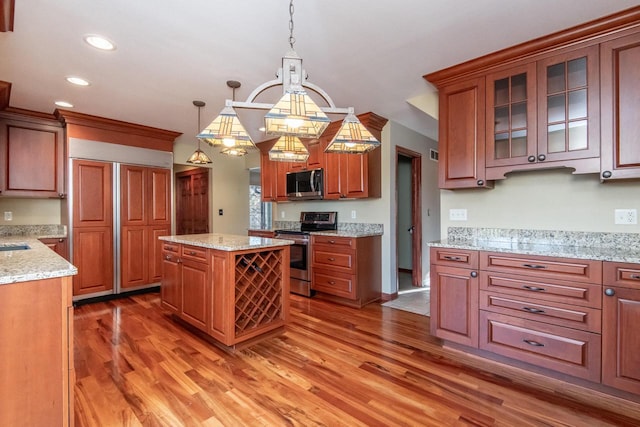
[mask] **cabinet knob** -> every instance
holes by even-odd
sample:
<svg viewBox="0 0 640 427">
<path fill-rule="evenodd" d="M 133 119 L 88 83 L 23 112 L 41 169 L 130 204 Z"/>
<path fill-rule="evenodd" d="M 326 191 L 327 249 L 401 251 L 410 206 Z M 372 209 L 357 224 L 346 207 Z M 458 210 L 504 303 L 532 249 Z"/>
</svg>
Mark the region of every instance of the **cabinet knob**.
<svg viewBox="0 0 640 427">
<path fill-rule="evenodd" d="M 640 275 L 635 274 L 631 274 L 633 275 L 630 275 L 630 279 L 635 280 L 640 280 Z"/>
<path fill-rule="evenodd" d="M 538 154 L 538 161 L 544 161 L 546 160 L 546 156 L 544 154 L 540 154 L 539 156 Z"/>
<path fill-rule="evenodd" d="M 331 244 L 335 244 L 335 240 L 329 240 L 330 245 Z"/>
<path fill-rule="evenodd" d="M 58 196 L 60 199 L 65 199 L 66 195 L 63 193 L 59 193 Z"/>
<path fill-rule="evenodd" d="M 169 260 L 170 261 L 171 260 L 171 256 L 169 255 L 165 255 L 165 260 Z"/>
<path fill-rule="evenodd" d="M 531 163 L 535 162 L 536 158 L 536 157 L 532 155 L 533 156 L 529 156 L 527 159 L 527 161 Z"/>
<path fill-rule="evenodd" d="M 65 239 L 61 238 L 57 240 L 59 241 L 58 242 L 62 243 L 65 241 L 63 240 Z"/>
<path fill-rule="evenodd" d="M 335 261 L 335 258 L 331 257 L 327 259 L 330 261 Z"/>
<path fill-rule="evenodd" d="M 478 275 L 479 274 L 475 271 L 472 271 L 470 274 L 470 275 L 472 278 L 476 278 Z"/>
<path fill-rule="evenodd" d="M 478 180 L 477 183 L 478 186 L 483 186 L 484 184 L 484 180 Z"/>
<path fill-rule="evenodd" d="M 612 176 L 612 172 L 607 170 L 607 171 L 602 172 L 602 177 L 606 179 L 611 177 Z"/>
<path fill-rule="evenodd" d="M 615 294 L 615 290 L 611 288 L 607 288 L 604 292 L 606 296 L 614 296 Z"/>
</svg>

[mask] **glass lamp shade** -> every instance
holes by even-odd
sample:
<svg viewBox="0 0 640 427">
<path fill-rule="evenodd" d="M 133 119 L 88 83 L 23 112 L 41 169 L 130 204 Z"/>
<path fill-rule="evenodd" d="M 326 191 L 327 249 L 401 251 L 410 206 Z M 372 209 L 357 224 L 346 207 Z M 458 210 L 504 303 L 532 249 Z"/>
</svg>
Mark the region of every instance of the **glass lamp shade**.
<svg viewBox="0 0 640 427">
<path fill-rule="evenodd" d="M 246 131 L 244 127 L 239 120 L 235 111 L 231 106 L 226 106 L 216 118 L 203 130 L 196 137 L 212 146 L 236 147 L 237 148 L 250 149 L 256 148 L 250 136 Z"/>
<path fill-rule="evenodd" d="M 212 163 L 211 159 L 199 148 L 189 157 L 189 159 L 185 162 L 192 164 L 208 164 Z"/>
<path fill-rule="evenodd" d="M 287 135 L 279 138 L 278 140 L 269 152 L 269 160 L 273 161 L 290 162 L 306 162 L 309 156 L 309 152 L 298 137 Z"/>
<path fill-rule="evenodd" d="M 282 97 L 265 116 L 265 131 L 267 135 L 288 135 L 311 138 L 320 136 L 324 132 L 330 121 L 327 116 L 307 94 L 305 90 L 289 90 Z"/>
<path fill-rule="evenodd" d="M 369 132 L 354 114 L 349 113 L 345 118 L 341 127 L 325 150 L 325 152 L 355 154 L 362 154 L 372 150 L 380 146 L 380 142 Z"/>
<path fill-rule="evenodd" d="M 243 156 L 247 154 L 247 150 L 243 148 L 239 147 L 224 147 L 220 152 L 221 154 L 225 154 L 225 155 L 238 157 Z"/>
</svg>

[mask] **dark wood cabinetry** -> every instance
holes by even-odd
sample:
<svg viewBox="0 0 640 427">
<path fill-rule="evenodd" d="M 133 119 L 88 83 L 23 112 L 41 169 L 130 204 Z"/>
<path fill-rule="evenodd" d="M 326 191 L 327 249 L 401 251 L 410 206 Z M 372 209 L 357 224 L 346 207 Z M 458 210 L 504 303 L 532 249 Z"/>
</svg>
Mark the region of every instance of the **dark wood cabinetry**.
<svg viewBox="0 0 640 427">
<path fill-rule="evenodd" d="M 182 286 L 181 275 L 180 244 L 165 243 L 162 243 L 161 261 L 162 269 L 161 302 L 162 306 L 175 314 L 181 313 L 182 307 Z"/>
<path fill-rule="evenodd" d="M 40 241 L 51 249 L 59 255 L 68 260 L 69 259 L 67 238 L 41 238 Z"/>
<path fill-rule="evenodd" d="M 640 178 L 640 122 L 637 115 L 640 110 L 640 33 L 635 33 L 606 42 L 601 45 L 600 62 L 601 84 L 602 153 L 601 162 L 601 177 L 605 179 Z"/>
<path fill-rule="evenodd" d="M 604 267 L 603 327 L 603 346 L 602 383 L 631 393 L 640 394 L 640 334 L 638 334 L 638 325 L 640 325 L 640 264 L 636 264 L 605 262 Z"/>
<path fill-rule="evenodd" d="M 2 172 L 0 174 L 0 196 L 19 197 L 52 198 L 65 198 L 65 176 L 64 137 L 63 128 L 59 122 L 23 114 L 13 114 L 5 112 L 0 114 L 0 163 Z"/>
<path fill-rule="evenodd" d="M 379 263 L 381 252 L 381 236 L 370 236 L 357 238 L 319 235 L 312 235 L 312 242 L 312 279 L 311 288 L 317 292 L 316 296 L 346 305 L 360 307 L 380 299 L 381 293 L 381 276 Z"/>
<path fill-rule="evenodd" d="M 158 282 L 161 276 L 160 267 L 158 263 L 161 245 L 158 237 L 170 234 L 170 170 L 165 169 L 128 165 L 121 165 L 120 170 L 121 196 L 121 288 L 126 289 L 142 286 Z"/>
<path fill-rule="evenodd" d="M 430 322 L 431 334 L 446 340 L 471 347 L 478 347 L 478 262 L 478 251 L 455 250 L 438 248 L 431 248 L 430 258 L 432 262 L 430 274 L 431 291 L 430 304 Z"/>
<path fill-rule="evenodd" d="M 491 186 L 485 182 L 505 178 L 508 172 L 564 167 L 573 169 L 575 173 L 596 173 L 602 171 L 604 179 L 639 177 L 640 151 L 635 143 L 640 132 L 634 113 L 640 105 L 638 98 L 639 67 L 638 28 L 640 7 L 629 10 L 518 45 L 424 76 L 439 88 L 440 96 L 440 187 L 451 189 Z"/>
</svg>

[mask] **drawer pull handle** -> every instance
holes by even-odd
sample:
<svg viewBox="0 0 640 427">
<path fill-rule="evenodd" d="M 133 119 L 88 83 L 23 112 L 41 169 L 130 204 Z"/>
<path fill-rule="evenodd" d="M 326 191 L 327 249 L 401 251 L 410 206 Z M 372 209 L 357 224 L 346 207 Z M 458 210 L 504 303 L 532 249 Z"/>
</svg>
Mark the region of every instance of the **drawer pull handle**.
<svg viewBox="0 0 640 427">
<path fill-rule="evenodd" d="M 531 291 L 538 292 L 543 292 L 547 289 L 544 288 L 532 286 L 527 285 L 523 285 L 523 288 Z"/>
<path fill-rule="evenodd" d="M 172 259 L 171 255 L 167 255 L 166 254 L 165 259 L 170 261 Z"/>
<path fill-rule="evenodd" d="M 543 269 L 547 268 L 547 267 L 543 265 L 529 264 L 523 264 L 523 266 L 528 268 L 535 269 Z"/>
<path fill-rule="evenodd" d="M 335 261 L 335 258 L 331 257 L 327 259 L 330 261 Z"/>
<path fill-rule="evenodd" d="M 635 274 L 631 274 L 633 275 L 630 275 L 630 279 L 636 280 L 640 280 L 640 275 Z"/>
<path fill-rule="evenodd" d="M 444 259 L 452 261 L 462 261 L 462 258 L 457 256 L 443 256 Z"/>
<path fill-rule="evenodd" d="M 335 285 L 335 281 L 329 281 L 328 283 L 331 285 Z"/>
<path fill-rule="evenodd" d="M 539 347 L 544 347 L 544 344 L 540 343 L 536 341 L 525 339 L 523 339 L 523 342 L 529 345 Z"/>
<path fill-rule="evenodd" d="M 172 247 L 165 247 L 165 250 L 173 252 L 177 251 L 176 250 L 176 249 Z"/>
<path fill-rule="evenodd" d="M 538 314 L 542 314 L 546 312 L 544 310 L 528 307 L 523 307 L 523 311 L 524 310 L 531 313 Z"/>
<path fill-rule="evenodd" d="M 335 240 L 329 240 L 330 245 L 331 244 L 335 244 Z"/>
<path fill-rule="evenodd" d="M 192 256 L 195 256 L 196 254 L 196 252 L 194 251 L 190 251 L 188 254 Z"/>
</svg>

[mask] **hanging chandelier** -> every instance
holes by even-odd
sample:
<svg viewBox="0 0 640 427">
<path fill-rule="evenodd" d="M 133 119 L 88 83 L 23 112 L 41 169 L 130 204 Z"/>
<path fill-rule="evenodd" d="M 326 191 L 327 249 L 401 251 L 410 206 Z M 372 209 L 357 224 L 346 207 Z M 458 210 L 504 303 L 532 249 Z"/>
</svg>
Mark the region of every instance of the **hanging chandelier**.
<svg viewBox="0 0 640 427">
<path fill-rule="evenodd" d="M 212 163 L 211 159 L 207 155 L 207 154 L 202 151 L 200 147 L 200 138 L 198 138 L 198 147 L 196 151 L 186 160 L 187 163 L 200 165 L 203 164 L 208 164 Z M 201 107 L 207 105 L 202 101 L 194 100 L 192 104 L 198 108 L 198 129 L 200 129 L 200 113 Z"/>
<path fill-rule="evenodd" d="M 253 90 L 245 101 L 226 100 L 224 108 L 215 120 L 197 135 L 198 139 L 202 140 L 213 146 L 220 145 L 224 146 L 225 154 L 238 155 L 246 154 L 247 150 L 256 147 L 238 118 L 234 108 L 268 110 L 264 118 L 266 135 L 281 137 L 269 152 L 270 160 L 287 162 L 298 161 L 305 161 L 309 154 L 299 138 L 319 138 L 331 121 L 326 114 L 347 114 L 340 129 L 326 148 L 325 152 L 357 154 L 365 153 L 378 147 L 380 143 L 362 124 L 356 116 L 352 107 L 344 108 L 336 107 L 330 96 L 321 88 L 307 81 L 307 74 L 302 67 L 302 60 L 294 50 L 293 24 L 294 0 L 290 0 L 289 9 L 289 40 L 290 50 L 282 59 L 282 67 L 276 72 L 276 79 L 265 82 Z M 256 98 L 264 91 L 275 86 L 282 86 L 283 96 L 274 104 L 255 102 Z M 311 90 L 320 96 L 329 106 L 319 107 L 308 94 L 307 90 Z"/>
</svg>

